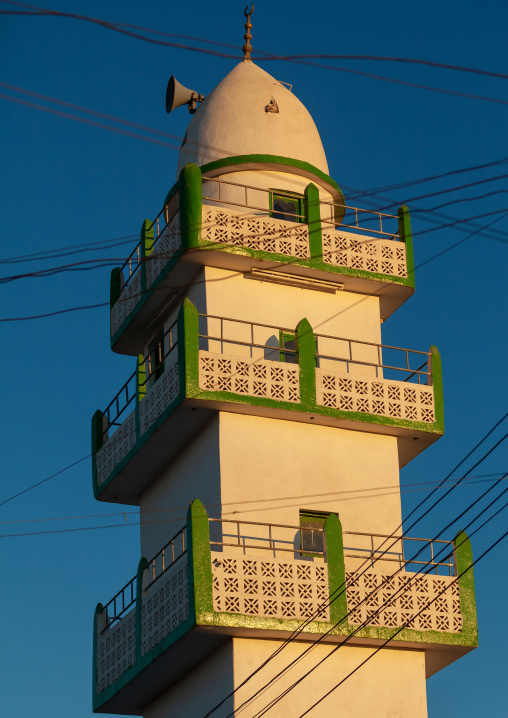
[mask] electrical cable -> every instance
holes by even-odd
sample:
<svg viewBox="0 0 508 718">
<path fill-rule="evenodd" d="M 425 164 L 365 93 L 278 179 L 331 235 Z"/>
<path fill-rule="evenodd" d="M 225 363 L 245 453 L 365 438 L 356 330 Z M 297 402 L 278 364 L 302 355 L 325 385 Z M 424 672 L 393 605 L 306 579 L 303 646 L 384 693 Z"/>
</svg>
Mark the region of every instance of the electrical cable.
<svg viewBox="0 0 508 718">
<path fill-rule="evenodd" d="M 0 10 L 0 14 L 7 15 L 49 17 L 61 17 L 93 23 L 108 29 L 151 44 L 172 47 L 229 59 L 240 60 L 239 54 L 225 53 L 206 48 L 155 39 L 123 29 L 121 25 L 109 22 L 88 16 L 46 9 L 35 6 L 24 6 L 20 4 L 18 6 L 34 8 L 30 10 L 15 11 L 7 10 Z M 508 101 L 497 98 L 493 98 L 434 87 L 392 78 L 388 78 L 359 70 L 328 65 L 309 61 L 300 56 L 300 59 L 292 59 L 292 56 L 282 56 L 268 55 L 263 52 L 263 56 L 259 58 L 259 62 L 268 61 L 284 61 L 359 75 L 369 78 L 421 89 L 473 99 L 508 105 Z M 430 64 L 430 61 L 421 61 L 403 58 L 379 58 L 383 61 L 395 61 L 401 63 L 408 60 L 411 64 Z M 470 73 L 471 69 L 437 63 L 432 63 L 432 67 L 441 67 L 447 69 L 459 70 Z M 489 72 L 478 70 L 475 74 L 489 74 Z M 491 77 L 499 77 L 501 73 L 492 73 Z M 329 58 L 344 59 L 339 56 L 328 56 Z M 7 0 L 2 0 L 8 4 L 16 4 Z M 370 61 L 374 60 L 377 56 L 370 56 Z M 364 55 L 357 59 L 367 59 Z"/>
<path fill-rule="evenodd" d="M 303 676 L 256 714 L 252 718 L 260 718 L 321 664 L 331 655 L 349 642 L 361 629 L 366 627 L 373 617 L 370 615 L 327 656 Z M 350 610 L 328 631 L 315 641 L 299 656 L 286 666 L 270 681 L 234 711 L 235 714 L 275 682 L 294 665 L 301 661 L 303 657 L 311 652 L 333 628 L 338 627 L 350 614 Z M 383 602 L 374 613 L 374 618 L 377 616 L 397 598 L 400 593 L 404 594 L 409 588 L 412 582 L 418 580 L 419 575 L 429 573 L 433 568 L 432 561 L 436 561 L 447 549 L 444 547 L 435 554 L 425 565 L 412 575 L 408 582 L 398 588 L 396 592 Z M 383 581 L 352 610 L 357 611 L 360 606 L 367 603 L 372 595 L 377 594 L 398 574 L 421 554 L 425 547 L 423 547 L 410 559 L 406 560 L 396 572 L 388 576 L 383 576 Z M 439 531 L 437 536 L 441 535 L 461 518 L 489 493 L 496 485 L 492 486 L 457 516 L 446 526 Z M 464 532 L 483 515 L 508 492 L 508 488 L 506 488 L 472 519 L 463 529 Z M 477 529 L 472 532 L 471 536 L 508 506 L 508 502 Z M 355 571 L 355 581 L 358 577 L 358 571 Z M 429 544 L 437 539 L 430 539 Z M 230 718 L 232 712 L 225 718 Z"/>
<path fill-rule="evenodd" d="M 401 628 L 397 630 L 395 634 L 388 639 L 380 646 L 371 655 L 331 689 L 307 710 L 298 717 L 303 718 L 317 705 L 341 685 L 369 660 L 381 650 L 387 646 L 399 633 L 412 622 L 408 620 Z M 454 582 L 456 582 L 471 569 L 476 565 L 504 540 L 508 537 L 508 531 L 506 531 L 463 571 L 457 576 Z M 416 617 L 437 600 L 442 593 L 448 589 L 444 589 L 439 593 L 433 599 L 416 614 Z"/>
<path fill-rule="evenodd" d="M 36 315 L 31 315 L 27 316 L 0 318 L 0 323 L 4 322 L 29 321 L 47 318 L 63 314 L 84 310 L 95 309 L 101 307 L 110 306 L 110 301 L 89 305 L 85 305 L 57 310 Z M 448 251 L 452 250 L 480 232 L 494 224 L 495 222 L 500 221 L 506 216 L 506 211 L 505 214 L 497 218 L 487 225 L 471 233 L 451 247 L 443 250 L 415 266 L 415 271 L 438 258 Z M 227 277 L 214 280 L 215 281 L 225 281 Z M 425 230 L 418 233 L 419 234 L 425 233 Z M 486 213 L 486 216 L 493 213 Z M 415 232 L 412 236 L 416 236 Z M 499 213 L 499 210 L 494 213 Z M 434 231 L 434 229 L 427 231 Z"/>
<path fill-rule="evenodd" d="M 208 713 L 204 718 L 208 718 L 229 698 L 240 688 L 244 685 L 272 660 L 303 631 L 307 624 L 316 618 L 324 606 L 320 606 L 303 624 L 286 639 L 281 646 L 277 649 L 231 693 L 229 694 Z M 508 411 L 494 425 L 438 485 L 431 493 L 412 510 L 406 519 L 412 516 L 439 490 L 445 481 L 449 480 L 452 476 L 493 433 L 508 417 Z M 464 479 L 497 448 L 508 436 L 507 434 L 492 448 L 465 474 Z M 439 498 L 424 514 L 413 523 L 406 532 L 410 530 L 443 500 Z M 330 596 L 328 606 L 345 592 L 345 587 L 339 587 Z M 398 540 L 397 538 L 376 560 L 381 560 L 383 555 L 393 547 Z M 401 523 L 392 533 L 393 538 L 397 532 L 403 528 Z M 360 572 L 363 566 L 368 566 L 370 562 L 366 561 L 356 570 Z M 321 641 L 327 634 L 323 634 L 317 642 Z M 443 498 L 450 494 L 449 490 Z M 380 548 L 387 542 L 385 540 Z M 336 624 L 331 630 L 340 624 Z M 442 533 L 441 531 L 436 538 Z"/>
<path fill-rule="evenodd" d="M 392 495 L 428 491 L 434 486 L 438 485 L 439 481 L 416 482 L 387 486 L 371 487 L 313 494 L 298 495 L 243 501 L 242 505 L 262 503 L 264 512 L 301 505 L 302 499 L 314 503 L 319 499 L 339 498 L 342 502 L 353 500 L 363 500 Z M 123 516 L 139 516 L 139 510 L 135 511 L 123 511 L 94 514 L 58 516 L 0 521 L 0 526 L 34 523 L 54 522 L 93 518 L 107 518 Z M 460 483 L 462 487 L 502 480 L 508 477 L 508 472 L 496 472 L 466 477 L 457 477 L 448 481 L 444 485 Z M 167 522 L 180 521 L 186 521 L 187 506 L 176 506 L 157 509 L 143 509 L 143 515 L 166 513 L 178 511 L 182 512 L 180 516 L 164 517 Z M 221 515 L 234 516 L 260 510 L 255 507 L 246 509 L 222 512 Z M 220 504 L 207 504 L 207 510 L 226 507 L 230 505 L 238 505 L 238 502 L 224 502 Z M 267 502 L 286 502 L 290 499 L 300 501 L 293 504 L 279 504 L 272 506 L 266 506 Z M 25 492 L 37 487 L 38 483 L 26 488 Z M 6 503 L 16 497 L 12 496 L 2 503 Z M 369 493 L 374 491 L 382 491 L 383 493 Z M 142 520 L 137 525 L 145 525 Z M 60 473 L 66 470 L 71 467 L 65 467 Z M 48 478 L 54 478 L 55 474 Z"/>
</svg>

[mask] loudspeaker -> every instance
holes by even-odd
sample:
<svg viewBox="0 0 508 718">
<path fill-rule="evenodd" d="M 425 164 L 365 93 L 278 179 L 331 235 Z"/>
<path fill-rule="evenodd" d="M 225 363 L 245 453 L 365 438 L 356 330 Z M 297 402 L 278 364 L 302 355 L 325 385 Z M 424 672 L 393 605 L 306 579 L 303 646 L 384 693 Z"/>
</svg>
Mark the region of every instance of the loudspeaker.
<svg viewBox="0 0 508 718">
<path fill-rule="evenodd" d="M 191 113 L 195 112 L 196 108 L 196 103 L 204 101 L 204 97 L 196 92 L 185 87 L 178 82 L 174 76 L 171 76 L 168 83 L 166 95 L 166 112 L 169 114 L 173 109 L 187 104 Z"/>
</svg>

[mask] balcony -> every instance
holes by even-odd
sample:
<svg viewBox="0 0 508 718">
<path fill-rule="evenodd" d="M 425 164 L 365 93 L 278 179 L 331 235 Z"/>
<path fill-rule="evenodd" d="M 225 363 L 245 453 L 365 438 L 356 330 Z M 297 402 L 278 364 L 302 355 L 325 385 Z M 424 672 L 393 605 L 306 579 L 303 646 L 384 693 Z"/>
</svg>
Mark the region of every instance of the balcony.
<svg viewBox="0 0 508 718">
<path fill-rule="evenodd" d="M 436 348 L 423 352 L 315 334 L 305 318 L 295 328 L 279 327 L 208 315 L 199 314 L 191 302 L 185 298 L 176 320 L 149 355 L 138 357 L 136 369 L 104 411 L 97 411 L 92 419 L 93 474 L 95 496 L 103 500 L 136 504 L 139 496 L 179 449 L 210 418 L 210 412 L 220 410 L 327 425 L 398 437 L 400 465 L 404 465 L 442 435 L 444 430 L 440 357 Z M 149 442 L 151 451 L 140 451 Z"/>
<path fill-rule="evenodd" d="M 290 275 L 320 280 L 336 276 L 346 290 L 379 296 L 382 320 L 389 316 L 414 292 L 413 250 L 409 214 L 406 207 L 400 207 L 398 217 L 321 200 L 316 185 L 308 184 L 297 211 L 276 211 L 273 207 L 273 191 L 203 175 L 195 165 L 188 165 L 169 194 L 164 207 L 155 220 L 144 222 L 139 243 L 122 266 L 113 270 L 111 277 L 111 343 L 116 352 L 136 354 L 143 343 L 145 327 L 156 321 L 160 312 L 178 299 L 180 293 L 172 287 L 191 284 L 202 264 L 247 273 L 255 269 L 284 268 Z M 178 271 L 178 282 L 171 272 Z"/>
<path fill-rule="evenodd" d="M 209 519 L 202 504 L 196 500 L 190 506 L 187 523 L 150 562 L 141 558 L 137 574 L 106 605 L 97 604 L 94 625 L 94 711 L 140 715 L 142 707 L 231 636 L 287 638 L 296 630 L 301 630 L 300 641 L 322 636 L 328 642 L 378 646 L 391 637 L 391 648 L 414 648 L 425 651 L 428 676 L 478 645 L 471 545 L 462 531 L 453 542 L 343 532 L 336 514 L 329 517 L 322 530 L 322 550 L 309 551 L 305 546 L 304 529 L 294 526 Z"/>
</svg>

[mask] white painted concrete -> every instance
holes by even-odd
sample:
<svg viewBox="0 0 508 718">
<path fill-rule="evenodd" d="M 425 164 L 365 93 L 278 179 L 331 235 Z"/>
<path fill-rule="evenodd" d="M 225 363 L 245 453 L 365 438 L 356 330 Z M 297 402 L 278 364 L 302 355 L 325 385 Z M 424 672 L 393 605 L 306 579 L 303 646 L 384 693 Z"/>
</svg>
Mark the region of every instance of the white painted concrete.
<svg viewBox="0 0 508 718">
<path fill-rule="evenodd" d="M 190 123 L 179 156 L 177 175 L 186 163 L 191 162 L 201 165 L 225 157 L 249 154 L 268 154 L 282 156 L 307 162 L 328 174 L 328 168 L 324 151 L 314 120 L 295 94 L 279 83 L 269 74 L 251 62 L 241 62 L 218 85 L 200 106 Z M 271 98 L 275 99 L 279 107 L 279 113 L 275 114 L 264 111 Z"/>
<path fill-rule="evenodd" d="M 298 526 L 300 508 L 339 513 L 344 531 L 389 534 L 401 523 L 397 443 L 396 437 L 376 435 L 323 426 L 230 413 L 220 412 L 195 438 L 191 446 L 187 447 L 141 497 L 141 553 L 149 560 L 185 522 L 187 503 L 198 497 L 213 515 L 242 520 Z M 361 548 L 366 540 L 349 537 L 348 544 Z"/>
<path fill-rule="evenodd" d="M 360 340 L 368 342 L 380 343 L 381 339 L 379 297 L 361 295 L 340 291 L 334 294 L 254 280 L 246 278 L 240 273 L 209 267 L 205 267 L 199 278 L 206 280 L 206 310 L 208 314 L 294 329 L 301 319 L 307 318 L 315 333 Z M 203 311 L 199 305 L 199 311 Z"/>
<path fill-rule="evenodd" d="M 323 663 L 268 712 L 269 718 L 296 718 L 368 658 L 373 657 L 311 712 L 313 718 L 328 718 L 339 716 L 350 718 L 426 718 L 425 668 L 423 652 L 384 650 L 373 656 L 374 649 L 344 646 L 332 654 L 333 646 L 319 645 L 303 659 L 241 712 L 242 718 L 251 718 L 272 700 L 325 658 Z M 184 718 L 197 718 L 204 715 L 230 692 L 232 686 L 237 687 L 281 645 L 280 641 L 234 638 L 199 665 L 173 688 L 169 690 L 147 708 L 143 718 L 168 718 L 175 715 Z M 234 695 L 234 707 L 227 701 L 217 715 L 226 715 L 239 708 L 281 670 L 302 654 L 309 644 L 294 642 L 284 649 L 281 653 Z"/>
</svg>

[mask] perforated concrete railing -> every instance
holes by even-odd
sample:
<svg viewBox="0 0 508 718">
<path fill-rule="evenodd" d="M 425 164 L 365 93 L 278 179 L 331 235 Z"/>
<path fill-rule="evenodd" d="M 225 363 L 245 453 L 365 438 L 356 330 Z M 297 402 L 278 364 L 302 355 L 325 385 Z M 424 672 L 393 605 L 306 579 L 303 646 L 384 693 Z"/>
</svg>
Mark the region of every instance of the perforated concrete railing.
<svg viewBox="0 0 508 718">
<path fill-rule="evenodd" d="M 316 369 L 316 382 L 317 404 L 340 410 L 361 412 L 394 418 L 413 420 L 428 423 L 435 422 L 434 393 L 432 387 L 404 382 L 359 376 L 320 369 Z"/>
<path fill-rule="evenodd" d="M 255 359 L 243 358 L 199 350 L 199 384 L 201 389 L 215 391 L 223 391 L 290 402 L 300 402 L 299 374 L 299 367 L 284 362 Z"/>
<path fill-rule="evenodd" d="M 217 208 L 203 205 L 202 240 L 238 246 L 305 259 L 310 258 L 308 225 L 302 223 L 285 221 L 267 216 L 257 216 L 251 212 L 242 214 L 226 208 Z"/>
<path fill-rule="evenodd" d="M 96 673 L 96 692 L 100 693 L 115 682 L 127 669 L 135 664 L 136 656 L 136 616 L 135 607 L 115 624 L 98 635 L 97 640 Z"/>
<path fill-rule="evenodd" d="M 113 470 L 134 446 L 136 442 L 135 417 L 135 413 L 133 410 L 130 415 L 125 419 L 121 425 L 96 453 L 97 483 L 99 486 L 106 480 Z"/>
<path fill-rule="evenodd" d="M 271 558 L 269 554 L 262 556 L 240 556 L 229 553 L 212 553 L 213 591 L 214 610 L 219 612 L 238 613 L 246 615 L 303 620 L 314 614 L 328 598 L 328 577 L 326 564 L 315 562 L 311 559 L 289 560 Z M 329 620 L 329 609 L 325 604 L 316 620 Z"/>
<path fill-rule="evenodd" d="M 165 361 L 165 370 L 162 376 L 158 378 L 154 385 L 149 388 L 145 396 L 141 399 L 139 407 L 140 417 L 140 428 L 141 434 L 145 433 L 152 424 L 160 417 L 163 412 L 178 395 L 180 386 L 179 381 L 179 375 L 178 356 L 177 351 L 173 351 Z"/>
<path fill-rule="evenodd" d="M 372 570 L 356 573 L 346 570 L 346 592 L 349 621 L 352 625 L 365 623 L 371 626 L 398 627 L 405 625 L 416 630 L 432 630 L 442 632 L 460 633 L 462 629 L 462 618 L 458 584 L 453 576 L 436 576 L 406 572 L 401 572 L 393 576 L 394 571 L 384 573 Z"/>
<path fill-rule="evenodd" d="M 150 288 L 162 271 L 168 262 L 173 257 L 175 253 L 181 246 L 180 217 L 178 212 L 168 224 L 157 241 L 151 253 L 145 260 L 146 268 L 146 282 L 147 288 Z"/>
<path fill-rule="evenodd" d="M 323 261 L 330 264 L 377 273 L 390 275 L 404 278 L 408 276 L 407 267 L 406 248 L 403 242 L 367 236 L 361 236 L 339 230 L 327 230 L 322 232 L 323 252 Z"/>
<path fill-rule="evenodd" d="M 110 315 L 111 317 L 111 334 L 113 335 L 119 330 L 123 323 L 130 315 L 136 306 L 141 296 L 141 275 L 139 269 L 132 277 L 127 285 L 123 289 L 120 296 L 111 309 Z"/>
<path fill-rule="evenodd" d="M 188 566 L 187 555 L 183 555 L 177 562 L 163 573 L 148 589 L 143 597 L 142 610 L 141 641 L 141 655 L 143 656 L 151 650 L 184 621 L 189 615 L 188 580 Z"/>
</svg>

